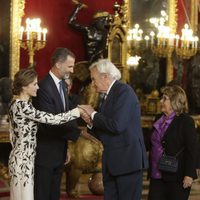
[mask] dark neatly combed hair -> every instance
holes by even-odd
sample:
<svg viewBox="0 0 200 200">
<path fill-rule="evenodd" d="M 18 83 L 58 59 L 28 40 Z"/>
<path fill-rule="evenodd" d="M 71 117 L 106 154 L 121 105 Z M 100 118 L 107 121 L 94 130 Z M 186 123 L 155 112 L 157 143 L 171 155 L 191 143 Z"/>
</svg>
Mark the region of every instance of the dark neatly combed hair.
<svg viewBox="0 0 200 200">
<path fill-rule="evenodd" d="M 15 95 L 19 95 L 22 91 L 23 87 L 27 86 L 28 85 L 33 82 L 38 75 L 37 75 L 36 71 L 32 68 L 25 68 L 27 69 L 22 69 L 17 72 L 14 77 L 13 86 L 13 94 Z"/>
<path fill-rule="evenodd" d="M 51 66 L 53 66 L 58 62 L 65 62 L 65 60 L 66 60 L 68 56 L 70 56 L 74 58 L 75 58 L 75 57 L 74 53 L 69 50 L 70 49 L 64 48 L 58 47 L 60 48 L 56 48 L 51 58 Z"/>
<path fill-rule="evenodd" d="M 167 86 L 161 89 L 161 92 L 167 96 L 169 97 L 171 104 L 172 108 L 175 112 L 178 115 L 182 113 L 187 113 L 188 111 L 188 104 L 187 97 L 185 92 L 181 87 L 176 85 L 171 85 L 173 86 Z"/>
</svg>

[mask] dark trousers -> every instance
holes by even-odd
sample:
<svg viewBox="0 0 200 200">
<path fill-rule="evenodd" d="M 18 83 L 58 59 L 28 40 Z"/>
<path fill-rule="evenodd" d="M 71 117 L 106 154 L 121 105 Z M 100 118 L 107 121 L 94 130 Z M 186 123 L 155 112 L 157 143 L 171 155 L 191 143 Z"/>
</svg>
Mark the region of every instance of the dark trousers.
<svg viewBox="0 0 200 200">
<path fill-rule="evenodd" d="M 164 181 L 161 179 L 150 179 L 150 183 L 149 190 L 148 200 L 188 200 L 191 188 L 187 188 L 185 189 L 183 188 L 183 184 L 182 182 L 170 181 Z"/>
<path fill-rule="evenodd" d="M 143 174 L 142 171 L 138 171 L 136 172 L 118 176 L 112 176 L 108 171 L 103 175 L 104 189 L 104 200 L 141 200 L 142 184 L 142 178 Z"/>
<path fill-rule="evenodd" d="M 34 200 L 59 200 L 60 198 L 60 188 L 61 180 L 63 169 L 63 165 L 55 168 L 52 168 L 44 166 L 40 166 L 36 165 L 35 168 L 34 187 Z"/>
</svg>

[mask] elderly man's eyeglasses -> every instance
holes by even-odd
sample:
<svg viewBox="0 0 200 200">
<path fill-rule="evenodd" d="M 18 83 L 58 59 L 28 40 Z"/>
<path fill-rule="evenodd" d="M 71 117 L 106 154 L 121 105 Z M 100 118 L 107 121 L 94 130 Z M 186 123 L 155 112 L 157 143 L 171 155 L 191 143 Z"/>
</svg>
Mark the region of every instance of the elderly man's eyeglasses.
<svg viewBox="0 0 200 200">
<path fill-rule="evenodd" d="M 168 96 L 164 95 L 161 97 L 161 100 L 165 101 L 170 100 Z"/>
</svg>

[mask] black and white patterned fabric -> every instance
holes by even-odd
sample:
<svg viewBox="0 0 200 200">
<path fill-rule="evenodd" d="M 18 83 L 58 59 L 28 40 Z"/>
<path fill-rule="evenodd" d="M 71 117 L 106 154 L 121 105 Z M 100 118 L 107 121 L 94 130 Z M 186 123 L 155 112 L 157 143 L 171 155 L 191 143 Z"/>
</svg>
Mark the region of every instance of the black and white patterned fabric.
<svg viewBox="0 0 200 200">
<path fill-rule="evenodd" d="M 11 178 L 11 200 L 33 200 L 33 188 L 34 166 L 34 162 L 36 151 L 36 136 L 37 128 L 38 123 L 46 123 L 54 125 L 62 124 L 74 119 L 80 116 L 78 109 L 74 109 L 65 113 L 55 115 L 48 113 L 36 110 L 33 106 L 31 102 L 19 100 L 17 99 L 12 102 L 9 110 L 10 126 L 10 141 L 12 146 L 12 150 L 9 157 L 9 171 Z"/>
</svg>

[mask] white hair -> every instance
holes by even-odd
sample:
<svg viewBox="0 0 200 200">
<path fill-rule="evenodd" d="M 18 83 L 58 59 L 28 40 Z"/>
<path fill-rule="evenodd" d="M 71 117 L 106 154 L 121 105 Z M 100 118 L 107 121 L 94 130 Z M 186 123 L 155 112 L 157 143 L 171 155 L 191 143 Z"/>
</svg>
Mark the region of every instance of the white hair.
<svg viewBox="0 0 200 200">
<path fill-rule="evenodd" d="M 110 75 L 110 77 L 114 79 L 114 80 L 118 80 L 121 79 L 121 73 L 117 67 L 110 61 L 107 59 L 101 59 L 91 65 L 89 68 L 91 70 L 92 68 L 96 68 L 97 69 L 99 73 L 104 73 Z"/>
</svg>

